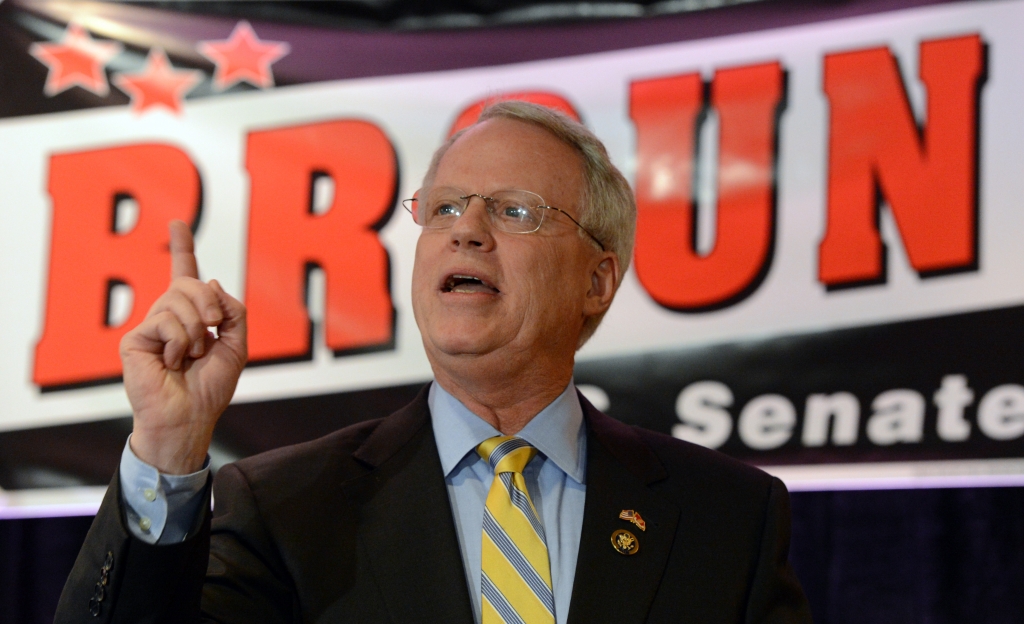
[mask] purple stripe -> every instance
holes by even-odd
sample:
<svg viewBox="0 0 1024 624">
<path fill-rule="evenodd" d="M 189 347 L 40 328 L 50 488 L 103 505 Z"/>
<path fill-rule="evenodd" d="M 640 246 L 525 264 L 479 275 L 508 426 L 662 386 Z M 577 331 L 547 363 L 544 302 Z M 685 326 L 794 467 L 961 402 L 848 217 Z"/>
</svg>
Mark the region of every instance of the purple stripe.
<svg viewBox="0 0 1024 624">
<path fill-rule="evenodd" d="M 559 24 L 420 31 L 349 31 L 340 29 L 251 20 L 260 39 L 289 41 L 292 52 L 273 65 L 277 84 L 291 84 L 362 77 L 426 72 L 517 63 L 708 38 L 858 16 L 915 7 L 949 3 L 955 0 L 851 0 L 840 4 L 775 1 L 735 5 L 724 8 L 653 17 L 593 21 Z M 140 32 L 144 40 L 157 34 L 179 38 L 186 49 L 201 39 L 225 39 L 238 19 L 103 2 L 92 9 L 97 16 Z M 45 5 L 36 5 L 33 10 L 45 14 Z M 194 61 L 204 62 L 196 55 Z"/>
</svg>

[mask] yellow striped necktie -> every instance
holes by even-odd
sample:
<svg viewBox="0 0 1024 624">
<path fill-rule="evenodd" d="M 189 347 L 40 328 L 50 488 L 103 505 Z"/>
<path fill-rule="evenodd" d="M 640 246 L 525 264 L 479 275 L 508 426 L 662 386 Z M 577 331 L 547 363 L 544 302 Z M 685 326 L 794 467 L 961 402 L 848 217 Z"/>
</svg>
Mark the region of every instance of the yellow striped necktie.
<svg viewBox="0 0 1024 624">
<path fill-rule="evenodd" d="M 522 471 L 536 453 L 536 449 L 523 440 L 512 436 L 497 436 L 478 445 L 477 452 L 493 469 L 495 476 L 486 501 L 483 523 L 481 572 L 482 624 L 554 624 L 554 602 L 548 553 L 543 528 L 535 508 L 529 497 Z"/>
</svg>

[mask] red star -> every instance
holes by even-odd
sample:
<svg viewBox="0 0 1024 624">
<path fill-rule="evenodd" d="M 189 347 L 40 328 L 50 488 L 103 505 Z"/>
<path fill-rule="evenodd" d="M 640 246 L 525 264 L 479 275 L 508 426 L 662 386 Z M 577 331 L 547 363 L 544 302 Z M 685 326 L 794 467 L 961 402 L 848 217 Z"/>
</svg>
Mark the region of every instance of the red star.
<svg viewBox="0 0 1024 624">
<path fill-rule="evenodd" d="M 49 70 L 43 93 L 51 97 L 75 86 L 79 86 L 101 97 L 108 96 L 109 86 L 104 68 L 107 63 L 122 50 L 122 46 L 115 42 L 104 42 L 93 40 L 86 30 L 77 24 L 69 23 L 59 43 L 33 43 L 29 48 L 29 53 L 48 67 Z"/>
<path fill-rule="evenodd" d="M 153 106 L 163 106 L 176 114 L 180 114 L 184 95 L 201 81 L 201 70 L 182 70 L 174 69 L 163 50 L 158 48 L 150 50 L 145 68 L 140 72 L 129 74 L 120 74 L 115 77 L 115 84 L 131 97 L 132 108 L 135 113 L 140 114 Z"/>
<path fill-rule="evenodd" d="M 213 83 L 216 90 L 222 91 L 244 80 L 257 87 L 264 88 L 275 86 L 270 65 L 289 53 L 290 47 L 287 42 L 260 41 L 249 23 L 243 20 L 236 25 L 228 39 L 216 41 L 203 41 L 198 44 L 198 51 L 217 66 Z"/>
</svg>

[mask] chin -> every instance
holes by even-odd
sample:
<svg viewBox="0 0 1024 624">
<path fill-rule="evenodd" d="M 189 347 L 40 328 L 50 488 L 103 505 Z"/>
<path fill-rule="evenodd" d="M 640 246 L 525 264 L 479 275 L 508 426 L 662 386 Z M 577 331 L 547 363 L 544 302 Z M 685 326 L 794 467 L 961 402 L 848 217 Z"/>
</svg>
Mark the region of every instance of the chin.
<svg viewBox="0 0 1024 624">
<path fill-rule="evenodd" d="M 453 338 L 449 339 L 442 339 L 433 341 L 434 350 L 439 353 L 449 356 L 478 355 L 484 354 L 491 350 L 484 341 L 470 340 L 463 338 Z"/>
<path fill-rule="evenodd" d="M 425 343 L 430 342 L 427 346 L 428 352 L 432 347 L 437 353 L 450 356 L 469 355 L 480 355 L 493 351 L 496 347 L 495 337 L 488 332 L 482 330 L 478 327 L 473 328 L 465 327 L 447 327 L 443 330 L 430 332 L 425 335 Z"/>
</svg>

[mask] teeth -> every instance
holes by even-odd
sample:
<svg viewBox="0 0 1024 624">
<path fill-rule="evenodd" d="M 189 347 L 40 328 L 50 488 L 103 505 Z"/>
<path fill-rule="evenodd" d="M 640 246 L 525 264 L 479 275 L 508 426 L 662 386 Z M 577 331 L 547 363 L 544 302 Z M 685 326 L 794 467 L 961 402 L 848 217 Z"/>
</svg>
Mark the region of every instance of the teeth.
<svg viewBox="0 0 1024 624">
<path fill-rule="evenodd" d="M 488 285 L 481 279 L 471 275 L 455 274 L 448 277 L 445 283 L 445 289 L 450 292 L 487 292 L 485 291 L 498 292 L 494 288 Z"/>
<path fill-rule="evenodd" d="M 453 275 L 448 278 L 445 286 L 449 289 L 455 288 L 458 284 L 463 283 L 470 281 L 479 283 L 483 283 L 480 279 L 472 276 L 464 275 Z"/>
</svg>

